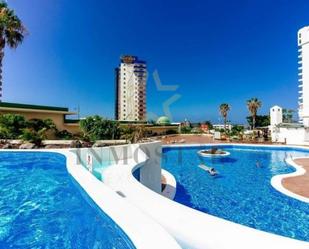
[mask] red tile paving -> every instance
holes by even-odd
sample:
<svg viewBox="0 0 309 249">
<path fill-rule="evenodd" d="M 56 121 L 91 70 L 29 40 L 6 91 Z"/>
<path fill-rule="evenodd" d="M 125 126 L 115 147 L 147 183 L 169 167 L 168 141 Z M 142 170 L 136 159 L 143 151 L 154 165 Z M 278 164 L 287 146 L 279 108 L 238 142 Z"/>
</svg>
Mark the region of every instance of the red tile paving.
<svg viewBox="0 0 309 249">
<path fill-rule="evenodd" d="M 206 134 L 201 135 L 197 134 L 183 134 L 179 135 L 171 135 L 159 137 L 156 137 L 164 144 L 201 144 L 208 143 L 206 144 L 216 143 L 214 144 L 223 143 L 246 143 L 250 144 L 254 143 L 259 144 L 271 144 L 271 142 L 264 142 L 244 141 L 236 141 L 218 140 L 214 140 L 212 135 Z"/>
<path fill-rule="evenodd" d="M 303 167 L 306 171 L 304 175 L 292 177 L 289 177 L 282 180 L 282 183 L 285 188 L 294 193 L 302 196 L 305 197 L 309 198 L 309 158 L 302 158 L 300 159 L 295 159 L 294 162 L 299 165 Z"/>
<path fill-rule="evenodd" d="M 189 134 L 191 135 L 179 135 L 163 136 L 161 139 L 162 143 L 165 144 L 194 144 L 213 143 L 220 143 L 220 141 L 216 141 L 214 140 L 212 135 L 193 135 Z"/>
</svg>

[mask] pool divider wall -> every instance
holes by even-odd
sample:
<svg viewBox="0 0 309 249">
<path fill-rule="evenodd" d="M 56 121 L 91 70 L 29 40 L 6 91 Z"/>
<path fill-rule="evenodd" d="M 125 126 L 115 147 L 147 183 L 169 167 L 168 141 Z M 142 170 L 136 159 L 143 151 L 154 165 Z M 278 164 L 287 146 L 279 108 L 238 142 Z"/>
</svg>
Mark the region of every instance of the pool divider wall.
<svg viewBox="0 0 309 249">
<path fill-rule="evenodd" d="M 161 142 L 150 142 L 152 143 L 147 143 L 126 145 L 92 148 L 71 149 L 71 152 L 76 155 L 76 163 L 82 165 L 86 168 L 89 166 L 87 160 L 89 154 L 91 157 L 91 165 L 101 165 L 105 164 L 112 165 L 124 165 L 129 163 L 133 163 L 138 164 L 143 161 L 144 165 L 140 168 L 139 177 L 141 183 L 152 190 L 158 193 L 161 193 L 161 155 L 162 157 Z"/>
<path fill-rule="evenodd" d="M 64 154 L 67 158 L 67 167 L 68 171 L 98 206 L 112 219 L 117 223 L 130 239 L 136 248 L 140 249 L 148 248 L 152 249 L 163 248 L 180 249 L 179 245 L 173 237 L 163 228 L 159 224 L 143 213 L 137 208 L 128 202 L 125 197 L 118 194 L 105 185 L 102 181 L 100 181 L 83 166 L 80 163 L 80 159 L 77 158 L 77 152 L 65 150 L 51 150 Z M 107 158 L 106 156 L 113 152 L 105 150 L 109 148 L 96 148 L 95 151 L 102 154 L 103 158 Z M 122 149 L 116 148 L 116 153 L 121 160 L 127 161 Z M 83 149 L 81 155 L 85 155 L 93 149 Z M 132 163 L 131 158 L 129 161 Z M 134 149 L 133 147 L 129 149 Z"/>
<path fill-rule="evenodd" d="M 161 160 L 162 154 L 161 143 L 157 142 L 153 143 L 141 144 L 140 143 L 139 148 L 147 157 L 147 159 L 144 164 L 140 169 L 140 183 L 157 193 L 161 193 Z"/>
</svg>

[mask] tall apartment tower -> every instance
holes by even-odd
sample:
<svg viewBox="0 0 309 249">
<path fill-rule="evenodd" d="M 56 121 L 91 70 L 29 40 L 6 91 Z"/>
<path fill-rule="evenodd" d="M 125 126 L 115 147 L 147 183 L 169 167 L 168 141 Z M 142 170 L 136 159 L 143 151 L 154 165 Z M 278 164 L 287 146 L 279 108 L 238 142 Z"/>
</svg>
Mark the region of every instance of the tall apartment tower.
<svg viewBox="0 0 309 249">
<path fill-rule="evenodd" d="M 299 62 L 298 60 L 299 68 L 299 74 L 298 72 L 299 78 L 299 120 L 304 126 L 309 127 L 309 26 L 305 26 L 307 27 L 304 27 L 298 31 L 298 42 L 299 50 L 298 48 L 299 56 L 298 54 Z"/>
<path fill-rule="evenodd" d="M 135 56 L 126 55 L 121 57 L 121 62 L 119 66 L 115 70 L 116 99 L 115 104 L 115 119 L 122 121 L 146 121 L 146 81 L 147 75 L 146 62 L 140 60 Z"/>
</svg>

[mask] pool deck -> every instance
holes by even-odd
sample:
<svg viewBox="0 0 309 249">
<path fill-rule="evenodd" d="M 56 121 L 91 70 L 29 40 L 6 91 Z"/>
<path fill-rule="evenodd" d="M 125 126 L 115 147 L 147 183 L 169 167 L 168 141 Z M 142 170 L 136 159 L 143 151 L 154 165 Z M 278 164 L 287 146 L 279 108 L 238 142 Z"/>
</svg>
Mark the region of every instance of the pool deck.
<svg viewBox="0 0 309 249">
<path fill-rule="evenodd" d="M 157 139 L 161 141 L 163 145 L 178 144 L 211 144 L 230 143 L 255 144 L 273 144 L 270 142 L 264 142 L 244 141 L 236 141 L 218 140 L 214 140 L 213 135 L 207 134 L 179 134 L 177 135 L 170 135 L 158 137 Z"/>
<path fill-rule="evenodd" d="M 300 159 L 295 159 L 294 162 L 306 170 L 306 173 L 303 175 L 285 178 L 282 180 L 282 184 L 285 188 L 294 193 L 300 195 L 304 197 L 309 198 L 309 158 L 298 158 Z"/>
</svg>

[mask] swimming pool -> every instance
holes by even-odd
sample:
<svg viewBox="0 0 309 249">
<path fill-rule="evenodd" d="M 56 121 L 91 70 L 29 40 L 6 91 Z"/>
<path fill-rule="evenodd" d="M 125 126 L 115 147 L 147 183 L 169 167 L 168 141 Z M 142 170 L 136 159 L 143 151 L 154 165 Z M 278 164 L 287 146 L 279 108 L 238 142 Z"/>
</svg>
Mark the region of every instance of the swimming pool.
<svg viewBox="0 0 309 249">
<path fill-rule="evenodd" d="M 279 192 L 272 187 L 270 181 L 273 176 L 295 171 L 295 169 L 285 163 L 284 159 L 291 156 L 309 156 L 309 151 L 299 149 L 281 148 L 236 146 L 226 145 L 219 147 L 231 153 L 229 156 L 221 158 L 208 158 L 202 157 L 197 154 L 198 150 L 210 148 L 209 146 L 189 147 L 169 147 L 163 148 L 163 152 L 162 167 L 172 173 L 175 177 L 177 181 L 176 201 L 197 210 L 257 229 L 288 237 L 305 241 L 309 241 L 309 205 L 305 203 L 289 197 Z M 198 167 L 199 163 L 203 163 L 210 167 L 214 167 L 220 174 L 216 177 L 212 177 L 204 170 Z"/>
<path fill-rule="evenodd" d="M 115 248 L 135 248 L 125 233 L 103 212 L 99 209 L 68 173 L 66 169 L 66 161 L 65 157 L 56 153 L 42 152 L 0 152 L 0 159 L 0 248 Z"/>
</svg>

